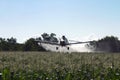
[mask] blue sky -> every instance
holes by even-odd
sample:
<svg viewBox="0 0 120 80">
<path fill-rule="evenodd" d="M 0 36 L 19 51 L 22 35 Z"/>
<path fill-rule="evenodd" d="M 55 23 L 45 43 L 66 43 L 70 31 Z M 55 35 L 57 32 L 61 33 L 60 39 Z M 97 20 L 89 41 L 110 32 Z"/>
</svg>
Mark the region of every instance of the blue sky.
<svg viewBox="0 0 120 80">
<path fill-rule="evenodd" d="M 54 32 L 55 33 L 58 35 L 65 35 L 70 38 L 79 37 L 83 37 L 92 35 L 96 35 L 97 38 L 99 38 L 103 37 L 107 35 L 111 35 L 116 36 L 120 38 L 120 0 L 0 0 L 0 37 L 6 37 L 4 38 L 12 37 L 12 36 L 18 39 L 18 42 L 23 42 L 27 39 L 34 36 L 38 36 L 43 33 L 45 32 L 50 33 Z"/>
</svg>

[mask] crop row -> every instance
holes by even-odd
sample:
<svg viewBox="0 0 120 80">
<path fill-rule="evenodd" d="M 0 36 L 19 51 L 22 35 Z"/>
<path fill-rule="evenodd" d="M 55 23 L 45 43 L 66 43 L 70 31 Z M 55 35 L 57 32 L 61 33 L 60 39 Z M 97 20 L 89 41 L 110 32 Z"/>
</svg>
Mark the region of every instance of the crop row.
<svg viewBox="0 0 120 80">
<path fill-rule="evenodd" d="M 1 52 L 0 55 L 0 72 L 1 72 L 0 76 L 0 80 L 119 80 L 120 78 L 120 57 L 119 53 L 73 53 L 69 54 L 65 53 L 39 52 Z"/>
</svg>

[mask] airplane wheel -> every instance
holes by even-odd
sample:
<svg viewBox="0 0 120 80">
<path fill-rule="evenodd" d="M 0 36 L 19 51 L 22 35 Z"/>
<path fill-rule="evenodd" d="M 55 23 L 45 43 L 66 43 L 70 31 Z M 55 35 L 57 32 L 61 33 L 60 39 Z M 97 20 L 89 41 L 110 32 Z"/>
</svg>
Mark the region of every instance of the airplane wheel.
<svg viewBox="0 0 120 80">
<path fill-rule="evenodd" d="M 58 47 L 56 47 L 56 50 L 58 50 Z"/>
<path fill-rule="evenodd" d="M 69 50 L 69 47 L 67 47 L 67 50 Z"/>
</svg>

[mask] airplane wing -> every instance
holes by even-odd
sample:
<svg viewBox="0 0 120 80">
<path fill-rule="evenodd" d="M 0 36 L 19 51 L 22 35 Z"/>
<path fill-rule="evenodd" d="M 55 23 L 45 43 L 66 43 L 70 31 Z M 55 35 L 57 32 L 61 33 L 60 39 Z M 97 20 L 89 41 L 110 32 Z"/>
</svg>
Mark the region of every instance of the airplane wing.
<svg viewBox="0 0 120 80">
<path fill-rule="evenodd" d="M 88 41 L 86 42 L 75 42 L 67 44 L 65 45 L 69 45 L 78 44 L 89 43 L 92 41 Z"/>
<path fill-rule="evenodd" d="M 61 45 L 59 43 L 55 42 L 43 41 L 39 41 L 39 43 L 42 43 L 54 45 Z"/>
</svg>

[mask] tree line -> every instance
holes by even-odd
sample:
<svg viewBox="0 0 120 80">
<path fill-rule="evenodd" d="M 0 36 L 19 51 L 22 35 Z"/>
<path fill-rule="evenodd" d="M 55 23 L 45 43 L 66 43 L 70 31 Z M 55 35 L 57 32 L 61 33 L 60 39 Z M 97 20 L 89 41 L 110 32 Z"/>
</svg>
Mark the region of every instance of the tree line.
<svg viewBox="0 0 120 80">
<path fill-rule="evenodd" d="M 46 51 L 42 46 L 38 45 L 38 42 L 36 41 L 41 40 L 41 37 L 35 38 L 31 38 L 25 41 L 25 43 L 18 43 L 16 38 L 10 37 L 12 38 L 0 38 L 0 51 Z M 117 37 L 111 36 L 107 36 L 99 40 L 95 41 L 91 41 L 89 45 L 86 47 L 91 48 L 91 46 L 94 51 L 112 52 L 120 52 L 120 41 Z M 57 42 L 58 42 L 56 38 L 54 36 L 57 34 L 51 33 L 50 35 L 46 33 L 43 33 L 41 36 L 46 38 L 43 39 L 48 40 L 49 40 L 50 37 L 50 40 Z"/>
<path fill-rule="evenodd" d="M 107 36 L 97 41 L 92 41 L 90 44 L 90 46 L 94 46 L 94 51 L 98 51 L 107 52 L 120 52 L 120 41 L 117 37 L 111 36 Z"/>
<path fill-rule="evenodd" d="M 45 51 L 45 49 L 43 47 L 39 46 L 36 40 L 37 39 L 39 38 L 34 39 L 36 38 L 32 38 L 28 39 L 25 43 L 18 43 L 16 38 L 10 37 L 12 38 L 6 38 L 8 39 L 2 38 L 0 38 L 0 51 Z"/>
</svg>

